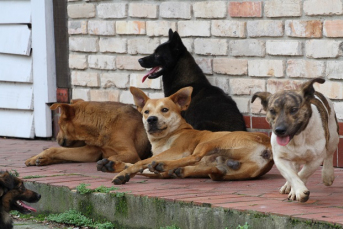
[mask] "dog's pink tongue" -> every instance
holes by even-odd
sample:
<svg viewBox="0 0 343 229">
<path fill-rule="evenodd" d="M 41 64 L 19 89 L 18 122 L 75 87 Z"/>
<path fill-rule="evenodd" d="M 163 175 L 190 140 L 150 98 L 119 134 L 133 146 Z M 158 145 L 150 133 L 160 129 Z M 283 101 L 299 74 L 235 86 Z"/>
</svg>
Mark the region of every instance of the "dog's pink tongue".
<svg viewBox="0 0 343 229">
<path fill-rule="evenodd" d="M 155 67 L 150 70 L 147 74 L 143 76 L 142 83 L 144 83 L 144 82 L 149 75 L 159 70 L 160 67 L 158 66 L 159 67 Z"/>
<path fill-rule="evenodd" d="M 25 202 L 19 201 L 21 204 L 21 206 L 31 211 L 32 211 L 36 212 L 37 210 L 36 209 L 29 206 L 24 203 Z"/>
<path fill-rule="evenodd" d="M 286 146 L 289 142 L 290 140 L 290 136 L 282 137 L 277 136 L 277 138 L 276 139 L 278 144 L 282 146 Z"/>
</svg>

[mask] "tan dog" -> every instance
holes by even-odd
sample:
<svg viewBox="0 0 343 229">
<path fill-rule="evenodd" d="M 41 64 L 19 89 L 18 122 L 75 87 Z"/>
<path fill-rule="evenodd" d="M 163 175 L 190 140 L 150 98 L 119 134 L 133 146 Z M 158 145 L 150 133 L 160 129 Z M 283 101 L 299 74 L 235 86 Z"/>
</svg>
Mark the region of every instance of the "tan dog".
<svg viewBox="0 0 343 229">
<path fill-rule="evenodd" d="M 64 104 L 58 103 L 54 104 L 50 107 L 53 111 L 59 107 L 61 108 L 61 115 L 59 121 L 60 130 L 57 137 L 58 144 L 64 147 L 62 148 L 55 147 L 47 149 L 35 156 L 29 159 L 24 163 L 28 166 L 33 165 L 46 165 L 70 161 L 77 162 L 94 162 L 103 158 L 106 158 L 98 163 L 98 170 L 118 172 L 125 168 L 125 162 L 130 163 L 134 163 L 149 156 L 151 147 L 144 129 L 142 121 L 142 115 L 130 105 L 114 102 L 88 102 L 81 100 L 75 100 L 70 104 Z"/>
<path fill-rule="evenodd" d="M 261 100 L 264 110 L 268 113 L 266 118 L 272 129 L 271 143 L 273 148 L 273 155 L 276 166 L 287 181 L 280 189 L 280 193 L 289 193 L 289 199 L 305 202 L 309 199 L 310 192 L 305 185 L 308 179 L 323 162 L 322 177 L 324 184 L 328 186 L 332 184 L 334 180 L 333 161 L 333 155 L 337 147 L 339 141 L 338 126 L 332 102 L 320 93 L 315 91 L 313 85 L 316 82 L 323 84 L 325 79 L 316 78 L 303 84 L 299 90 L 287 90 L 278 92 L 273 95 L 267 92 L 258 92 L 253 95 L 252 103 L 258 96 Z M 304 167 L 299 171 L 301 164 Z"/>
<path fill-rule="evenodd" d="M 264 134 L 260 133 L 238 132 L 219 132 L 201 131 L 193 129 L 181 116 L 181 111 L 186 110 L 191 101 L 192 87 L 187 87 L 166 98 L 158 99 L 150 99 L 139 89 L 131 87 L 130 90 L 134 97 L 135 103 L 138 109 L 143 115 L 143 122 L 150 141 L 152 145 L 153 157 L 140 161 L 118 174 L 113 181 L 116 184 L 124 184 L 137 173 L 147 168 L 152 172 L 157 173 L 162 173 L 161 177 L 175 176 L 180 177 L 209 177 L 214 180 L 239 180 L 256 178 L 263 175 L 269 171 L 273 165 L 270 138 Z"/>
</svg>

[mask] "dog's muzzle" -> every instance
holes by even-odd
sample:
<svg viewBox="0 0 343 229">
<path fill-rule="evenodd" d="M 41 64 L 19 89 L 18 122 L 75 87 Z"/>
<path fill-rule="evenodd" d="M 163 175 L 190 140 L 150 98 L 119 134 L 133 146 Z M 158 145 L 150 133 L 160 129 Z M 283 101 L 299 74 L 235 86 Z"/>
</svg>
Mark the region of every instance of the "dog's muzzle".
<svg viewBox="0 0 343 229">
<path fill-rule="evenodd" d="M 147 119 L 147 121 L 149 125 L 153 125 L 157 123 L 158 119 L 158 117 L 156 116 L 149 116 Z"/>
<path fill-rule="evenodd" d="M 159 132 L 165 129 L 159 129 L 158 124 L 158 117 L 156 116 L 149 116 L 147 119 L 148 126 L 147 124 L 148 129 L 148 133 L 152 134 L 153 133 Z"/>
</svg>

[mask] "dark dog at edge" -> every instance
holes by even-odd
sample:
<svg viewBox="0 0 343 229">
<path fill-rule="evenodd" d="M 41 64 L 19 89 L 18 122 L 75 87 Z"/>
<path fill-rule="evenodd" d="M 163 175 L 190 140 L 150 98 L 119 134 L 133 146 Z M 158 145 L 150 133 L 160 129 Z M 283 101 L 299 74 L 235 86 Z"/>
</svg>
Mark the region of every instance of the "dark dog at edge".
<svg viewBox="0 0 343 229">
<path fill-rule="evenodd" d="M 143 78 L 143 83 L 146 78 L 153 79 L 157 78 L 162 75 L 164 93 L 166 97 L 172 95 L 180 89 L 189 86 L 193 86 L 192 101 L 188 109 L 182 114 L 188 123 L 192 125 L 194 129 L 200 130 L 221 131 L 246 131 L 245 123 L 242 115 L 238 109 L 236 104 L 230 96 L 226 95 L 222 89 L 211 85 L 204 74 L 182 42 L 178 32 L 173 32 L 170 28 L 169 33 L 169 40 L 157 47 L 152 55 L 139 59 L 140 65 L 145 68 L 153 68 Z"/>
<path fill-rule="evenodd" d="M 22 180 L 12 175 L 8 172 L 0 171 L 0 199 L 1 197 L 0 206 L 0 229 L 13 229 L 13 224 L 12 219 L 9 213 L 12 210 L 16 210 L 24 214 L 29 213 L 37 210 L 23 203 L 23 201 L 31 203 L 39 202 L 41 195 L 35 192 L 25 188 Z"/>
</svg>

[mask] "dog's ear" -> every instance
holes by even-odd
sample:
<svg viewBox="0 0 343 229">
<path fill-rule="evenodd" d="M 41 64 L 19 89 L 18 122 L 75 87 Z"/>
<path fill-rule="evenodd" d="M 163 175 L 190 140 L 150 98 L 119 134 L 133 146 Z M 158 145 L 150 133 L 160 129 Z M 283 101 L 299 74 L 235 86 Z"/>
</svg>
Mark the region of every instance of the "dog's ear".
<svg viewBox="0 0 343 229">
<path fill-rule="evenodd" d="M 71 104 L 74 104 L 80 102 L 84 102 L 84 100 L 82 99 L 72 99 L 71 102 Z"/>
<path fill-rule="evenodd" d="M 149 97 L 141 90 L 135 87 L 130 87 L 130 91 L 133 96 L 136 107 L 137 105 L 137 109 L 140 113 L 141 112 L 146 103 L 149 99 Z"/>
<path fill-rule="evenodd" d="M 169 40 L 171 40 L 173 36 L 173 32 L 172 29 L 169 29 L 168 36 L 169 34 Z"/>
<path fill-rule="evenodd" d="M 260 98 L 261 99 L 261 103 L 263 107 L 263 108 L 266 112 L 268 108 L 268 102 L 271 95 L 271 93 L 267 92 L 256 92 L 253 96 L 251 101 L 252 103 L 254 102 L 256 98 Z"/>
<path fill-rule="evenodd" d="M 182 109 L 180 110 L 187 110 L 189 105 L 191 101 L 191 96 L 193 89 L 192 87 L 186 87 L 181 89 L 172 95 L 168 97 Z"/>
<path fill-rule="evenodd" d="M 321 78 L 315 78 L 301 85 L 301 89 L 303 96 L 305 99 L 309 99 L 314 97 L 315 90 L 313 86 L 314 83 L 318 83 L 323 84 L 325 81 L 325 79 Z"/>
<path fill-rule="evenodd" d="M 14 179 L 12 175 L 10 175 L 7 171 L 0 174 L 0 197 L 7 191 L 5 190 L 9 190 L 14 188 Z"/>
<path fill-rule="evenodd" d="M 171 45 L 170 47 L 171 47 L 173 51 L 177 53 L 185 49 L 186 49 L 177 31 L 175 31 L 172 36 L 169 40 Z"/>
<path fill-rule="evenodd" d="M 56 103 L 50 106 L 51 111 L 52 110 L 56 110 L 57 108 L 61 108 L 61 112 L 64 116 L 64 118 L 70 118 L 74 117 L 75 113 L 75 111 L 73 107 L 71 105 L 63 103 Z"/>
</svg>

